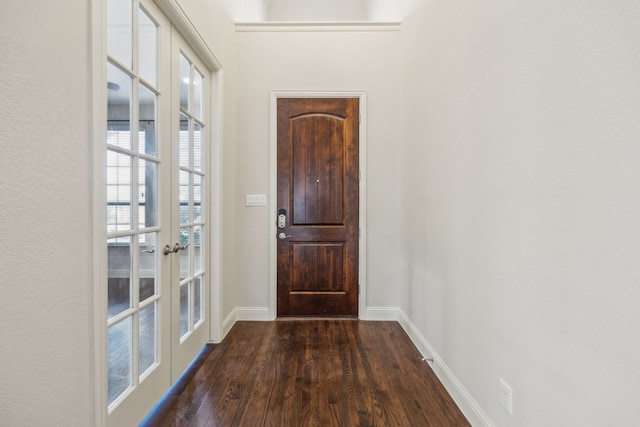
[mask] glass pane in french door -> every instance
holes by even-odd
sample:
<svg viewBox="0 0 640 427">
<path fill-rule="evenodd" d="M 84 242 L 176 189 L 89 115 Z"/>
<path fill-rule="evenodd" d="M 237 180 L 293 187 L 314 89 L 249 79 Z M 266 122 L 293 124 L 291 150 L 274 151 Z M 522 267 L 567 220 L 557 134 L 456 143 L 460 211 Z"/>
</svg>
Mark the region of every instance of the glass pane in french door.
<svg viewBox="0 0 640 427">
<path fill-rule="evenodd" d="M 132 273 L 131 268 L 131 236 L 123 236 L 123 237 L 108 239 L 107 244 L 108 249 L 107 253 L 108 259 L 108 318 L 111 319 L 130 309 L 132 304 L 131 295 L 131 277 Z"/>
<path fill-rule="evenodd" d="M 158 62 L 158 33 L 156 25 L 148 14 L 144 10 L 140 10 L 138 21 L 139 55 L 139 76 L 152 86 L 157 86 Z"/>
<path fill-rule="evenodd" d="M 139 358 L 139 375 L 142 376 L 158 361 L 157 340 L 157 307 L 158 303 L 155 301 L 140 309 L 139 320 L 139 341 L 140 345 Z"/>
<path fill-rule="evenodd" d="M 157 105 L 157 98 L 156 94 L 143 85 L 139 85 L 140 106 L 139 113 L 139 149 L 141 153 L 153 156 L 157 156 L 157 141 L 156 137 L 157 133 L 156 113 Z"/>
<path fill-rule="evenodd" d="M 108 55 L 122 64 L 127 67 L 132 68 L 133 27 L 133 4 L 132 0 L 109 0 L 107 3 L 107 37 Z"/>
<path fill-rule="evenodd" d="M 139 286 L 138 299 L 141 304 L 148 299 L 158 295 L 157 279 L 158 281 L 158 255 L 157 251 L 158 245 L 158 233 L 147 233 L 139 235 L 139 275 L 138 273 Z"/>
<path fill-rule="evenodd" d="M 115 400 L 129 389 L 132 385 L 132 348 L 130 344 L 132 340 L 132 318 L 129 316 L 124 318 L 119 322 L 109 327 L 108 332 L 108 402 L 110 406 Z"/>
</svg>

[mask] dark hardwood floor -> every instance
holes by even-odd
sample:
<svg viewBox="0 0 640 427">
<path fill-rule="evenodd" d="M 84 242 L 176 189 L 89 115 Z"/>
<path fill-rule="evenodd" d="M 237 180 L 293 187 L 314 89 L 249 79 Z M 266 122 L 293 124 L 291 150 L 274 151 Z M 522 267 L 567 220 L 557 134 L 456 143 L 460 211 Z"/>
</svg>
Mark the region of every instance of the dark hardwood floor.
<svg viewBox="0 0 640 427">
<path fill-rule="evenodd" d="M 276 427 L 297 426 L 466 426 L 470 425 L 398 323 L 349 320 L 282 320 L 271 322 L 238 322 L 220 344 L 210 346 L 185 380 L 174 389 L 152 416 L 147 419 L 146 426 L 272 426 Z"/>
</svg>

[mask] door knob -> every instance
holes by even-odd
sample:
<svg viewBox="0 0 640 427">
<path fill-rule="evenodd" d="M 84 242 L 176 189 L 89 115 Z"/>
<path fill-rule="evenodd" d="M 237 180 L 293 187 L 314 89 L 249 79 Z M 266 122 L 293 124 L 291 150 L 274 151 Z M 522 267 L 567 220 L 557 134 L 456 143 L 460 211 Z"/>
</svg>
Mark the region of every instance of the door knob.
<svg viewBox="0 0 640 427">
<path fill-rule="evenodd" d="M 292 237 L 292 235 L 288 235 L 283 232 L 282 232 L 280 233 L 279 233 L 278 237 L 281 241 L 282 240 Z"/>
<path fill-rule="evenodd" d="M 186 249 L 190 244 L 183 245 L 177 242 L 174 244 L 173 251 L 174 252 L 178 252 L 178 251 Z"/>
<path fill-rule="evenodd" d="M 164 255 L 167 255 L 171 253 L 175 253 L 180 251 L 186 249 L 190 244 L 183 245 L 179 243 L 175 243 L 173 247 L 169 246 L 168 244 L 164 246 L 163 251 L 162 251 Z"/>
</svg>

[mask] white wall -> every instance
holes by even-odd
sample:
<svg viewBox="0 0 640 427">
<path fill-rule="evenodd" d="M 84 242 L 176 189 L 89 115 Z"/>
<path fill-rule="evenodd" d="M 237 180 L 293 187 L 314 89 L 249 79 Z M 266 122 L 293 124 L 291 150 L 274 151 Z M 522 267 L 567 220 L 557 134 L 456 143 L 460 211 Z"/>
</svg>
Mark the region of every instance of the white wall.
<svg viewBox="0 0 640 427">
<path fill-rule="evenodd" d="M 0 201 L 2 205 L 0 225 L 0 289 L 0 412 L 3 425 L 90 425 L 92 416 L 90 283 L 91 247 L 90 205 L 90 153 L 89 40 L 90 36 L 88 3 L 84 1 L 66 2 L 41 2 L 37 7 L 18 0 L 6 0 L 0 15 L 0 100 Z"/>
<path fill-rule="evenodd" d="M 287 21 L 400 21 L 404 15 L 411 0 L 222 0 L 224 7 L 235 22 Z"/>
<path fill-rule="evenodd" d="M 239 307 L 268 307 L 269 271 L 269 243 L 275 236 L 269 236 L 269 209 L 278 209 L 274 206 L 266 208 L 244 208 L 244 195 L 248 193 L 269 194 L 269 103 L 271 91 L 366 91 L 368 96 L 368 138 L 367 142 L 368 204 L 367 208 L 368 242 L 367 254 L 369 299 L 366 303 L 371 306 L 395 306 L 399 305 L 398 288 L 404 283 L 399 256 L 400 243 L 397 226 L 392 224 L 401 202 L 399 189 L 401 133 L 399 109 L 398 51 L 399 32 L 239 32 L 238 37 L 238 86 L 237 183 L 236 204 L 238 211 L 236 220 L 238 257 L 237 272 L 237 301 Z"/>
<path fill-rule="evenodd" d="M 266 20 L 273 21 L 363 21 L 367 19 L 367 0 L 263 0 L 266 12 Z"/>
<path fill-rule="evenodd" d="M 256 22 L 265 20 L 266 16 L 265 0 L 214 0 L 214 3 L 220 3 L 228 16 L 230 16 L 233 21 L 238 22 Z"/>
<path fill-rule="evenodd" d="M 640 393 L 640 167 L 640 4 L 633 0 L 610 2 L 568 0 L 559 2 L 493 0 L 486 2 L 418 1 L 403 23 L 403 113 L 406 139 L 403 155 L 404 253 L 409 275 L 409 290 L 401 307 L 497 426 L 567 426 L 638 425 Z M 511 418 L 498 404 L 498 378 L 502 378 L 513 387 L 514 410 Z"/>
<path fill-rule="evenodd" d="M 385 22 L 383 21 L 401 22 L 407 12 L 412 0 L 367 0 L 367 20 Z"/>
</svg>

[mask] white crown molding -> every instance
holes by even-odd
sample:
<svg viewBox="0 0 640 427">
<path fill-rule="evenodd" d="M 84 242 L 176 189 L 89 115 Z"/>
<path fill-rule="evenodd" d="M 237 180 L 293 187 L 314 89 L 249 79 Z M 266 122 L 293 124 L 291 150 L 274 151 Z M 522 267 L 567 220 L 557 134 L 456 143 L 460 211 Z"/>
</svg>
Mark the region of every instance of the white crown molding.
<svg viewBox="0 0 640 427">
<path fill-rule="evenodd" d="M 222 65 L 218 60 L 182 8 L 177 0 L 153 0 L 156 4 L 170 21 L 187 43 L 196 53 L 209 69 L 213 72 L 223 69 Z"/>
<path fill-rule="evenodd" d="M 370 32 L 393 31 L 399 31 L 401 26 L 401 22 L 376 22 L 362 21 L 320 22 L 275 22 L 239 22 L 235 24 L 236 32 Z"/>
</svg>

